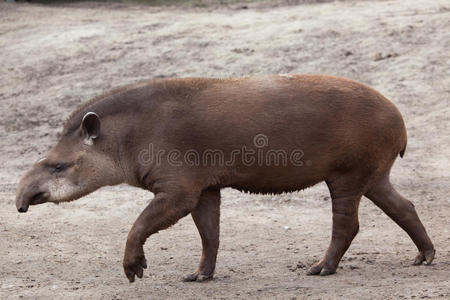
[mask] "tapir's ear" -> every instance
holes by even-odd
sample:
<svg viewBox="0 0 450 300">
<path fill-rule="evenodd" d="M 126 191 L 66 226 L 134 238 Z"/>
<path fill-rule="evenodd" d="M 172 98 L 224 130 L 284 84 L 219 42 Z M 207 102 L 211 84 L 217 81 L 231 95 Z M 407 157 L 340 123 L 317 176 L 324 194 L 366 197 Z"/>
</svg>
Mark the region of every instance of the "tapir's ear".
<svg viewBox="0 0 450 300">
<path fill-rule="evenodd" d="M 100 121 L 99 117 L 96 113 L 92 112 L 87 112 L 84 116 L 81 123 L 81 128 L 86 142 L 91 143 L 92 143 L 94 139 L 98 137 L 100 132 Z"/>
</svg>

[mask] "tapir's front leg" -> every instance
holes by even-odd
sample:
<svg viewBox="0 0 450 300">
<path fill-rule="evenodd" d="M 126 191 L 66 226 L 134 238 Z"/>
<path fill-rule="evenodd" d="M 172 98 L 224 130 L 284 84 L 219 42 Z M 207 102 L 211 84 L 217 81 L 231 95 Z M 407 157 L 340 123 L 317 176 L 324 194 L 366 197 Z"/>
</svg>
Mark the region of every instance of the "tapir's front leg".
<svg viewBox="0 0 450 300">
<path fill-rule="evenodd" d="M 189 214 L 196 205 L 199 197 L 196 193 L 177 190 L 176 192 L 158 192 L 155 197 L 139 216 L 128 235 L 123 263 L 125 273 L 130 282 L 134 282 L 135 275 L 142 279 L 143 274 L 143 270 L 147 267 L 143 249 L 143 245 L 149 236 L 176 223 L 179 219 Z"/>
</svg>

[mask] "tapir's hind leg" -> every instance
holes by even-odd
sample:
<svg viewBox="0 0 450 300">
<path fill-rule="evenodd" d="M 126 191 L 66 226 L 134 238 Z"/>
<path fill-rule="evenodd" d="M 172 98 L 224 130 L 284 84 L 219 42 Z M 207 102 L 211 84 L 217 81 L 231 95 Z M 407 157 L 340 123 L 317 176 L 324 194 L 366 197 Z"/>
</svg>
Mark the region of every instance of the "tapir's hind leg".
<svg viewBox="0 0 450 300">
<path fill-rule="evenodd" d="M 359 204 L 362 194 L 356 187 L 359 185 L 350 177 L 343 177 L 331 182 L 327 182 L 332 198 L 332 209 L 333 213 L 332 236 L 331 242 L 327 251 L 323 259 L 311 267 L 308 272 L 308 275 L 327 275 L 335 273 L 341 259 L 359 230 L 358 211 Z"/>
<path fill-rule="evenodd" d="M 213 188 L 203 191 L 196 207 L 191 213 L 191 214 L 200 234 L 202 241 L 202 254 L 199 266 L 195 272 L 185 277 L 183 281 L 204 281 L 210 279 L 212 279 L 215 267 L 217 254 L 219 246 L 219 234 L 220 212 L 220 189 Z"/>
<path fill-rule="evenodd" d="M 435 254 L 434 247 L 428 235 L 417 214 L 413 204 L 398 193 L 392 186 L 389 180 L 389 176 L 386 175 L 364 195 L 369 198 L 403 229 L 407 232 L 419 250 L 419 253 L 415 259 L 414 264 L 419 266 L 424 260 L 428 265 L 433 261 Z"/>
</svg>

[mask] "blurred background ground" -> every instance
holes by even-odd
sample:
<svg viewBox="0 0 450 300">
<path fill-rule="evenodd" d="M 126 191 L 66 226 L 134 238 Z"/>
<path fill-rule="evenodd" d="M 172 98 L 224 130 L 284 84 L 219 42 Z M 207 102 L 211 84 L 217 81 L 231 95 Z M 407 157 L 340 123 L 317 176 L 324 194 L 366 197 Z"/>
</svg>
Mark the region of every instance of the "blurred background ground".
<svg viewBox="0 0 450 300">
<path fill-rule="evenodd" d="M 21 2 L 36 3 L 56 5 L 62 5 L 82 3 L 86 4 L 87 2 L 94 3 L 106 3 L 109 5 L 115 3 L 134 4 L 138 4 L 152 6 L 172 6 L 180 8 L 193 7 L 219 7 L 236 6 L 242 9 L 246 9 L 249 5 L 253 7 L 270 6 L 268 7 L 305 4 L 333 2 L 335 0 L 108 0 L 98 1 L 80 0 L 76 1 L 70 0 L 5 0 L 8 2 Z M 348 0 L 337 0 L 340 1 L 350 1 Z"/>
<path fill-rule="evenodd" d="M 242 298 L 375 299 L 450 298 L 449 168 L 450 146 L 450 4 L 447 0 L 424 1 L 262 1 L 234 3 L 204 0 L 205 5 L 146 5 L 134 2 L 85 2 L 48 4 L 0 2 L 0 133 L 1 168 L 0 173 L 0 299 L 39 298 L 131 299 L 136 298 Z M 394 102 L 403 114 L 408 130 L 408 146 L 405 158 L 397 161 L 392 176 L 395 186 L 414 203 L 437 249 L 437 255 L 433 266 L 411 267 L 416 250 L 408 236 L 367 199 L 362 200 L 360 211 L 361 230 L 343 260 L 337 274 L 326 278 L 305 276 L 307 268 L 324 254 L 329 242 L 331 230 L 331 205 L 326 187 L 322 184 L 301 192 L 287 195 L 247 195 L 228 189 L 223 191 L 221 244 L 215 280 L 206 284 L 182 283 L 180 278 L 195 269 L 201 253 L 200 239 L 189 216 L 173 227 L 150 238 L 145 247 L 149 267 L 143 280 L 130 285 L 123 274 L 121 263 L 127 233 L 138 214 L 152 197 L 150 193 L 125 186 L 105 188 L 72 204 L 32 206 L 29 213 L 18 215 L 14 205 L 16 183 L 26 169 L 43 155 L 55 141 L 64 120 L 76 106 L 94 96 L 115 87 L 153 77 L 222 77 L 279 73 L 322 73 L 353 78 L 372 86 Z"/>
</svg>

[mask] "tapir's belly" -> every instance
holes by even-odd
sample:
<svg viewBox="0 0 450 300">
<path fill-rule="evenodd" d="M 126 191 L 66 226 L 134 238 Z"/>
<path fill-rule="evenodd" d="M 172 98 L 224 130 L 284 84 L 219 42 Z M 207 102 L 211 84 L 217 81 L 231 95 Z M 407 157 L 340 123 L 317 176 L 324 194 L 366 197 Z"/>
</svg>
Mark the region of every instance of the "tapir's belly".
<svg viewBox="0 0 450 300">
<path fill-rule="evenodd" d="M 254 193 L 272 193 L 277 194 L 285 192 L 291 192 L 301 190 L 327 180 L 332 174 L 333 169 L 331 164 L 327 166 L 322 162 L 314 167 L 314 160 L 305 160 L 302 164 L 282 166 L 268 166 L 261 168 L 256 167 L 239 173 L 239 168 L 234 174 L 228 186 L 243 191 Z"/>
</svg>

